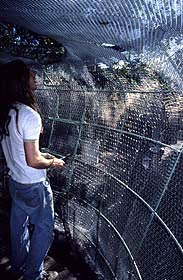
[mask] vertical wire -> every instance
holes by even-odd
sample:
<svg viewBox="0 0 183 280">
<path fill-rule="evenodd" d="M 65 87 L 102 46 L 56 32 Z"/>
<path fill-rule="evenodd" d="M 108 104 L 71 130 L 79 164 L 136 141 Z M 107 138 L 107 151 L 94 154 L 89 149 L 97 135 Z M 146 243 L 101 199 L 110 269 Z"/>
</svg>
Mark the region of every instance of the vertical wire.
<svg viewBox="0 0 183 280">
<path fill-rule="evenodd" d="M 183 146 L 181 150 L 178 155 L 175 161 L 175 157 L 173 157 L 171 161 L 173 164 L 173 166 L 170 173 L 169 177 L 168 177 L 163 190 L 159 199 L 157 202 L 156 206 L 150 217 L 149 223 L 147 225 L 146 229 L 140 242 L 138 248 L 137 246 L 137 250 L 135 254 L 137 256 L 147 235 L 151 225 L 154 219 L 155 215 L 156 214 L 160 204 L 168 188 L 168 186 L 170 182 L 175 171 L 177 165 L 183 153 Z"/>
</svg>

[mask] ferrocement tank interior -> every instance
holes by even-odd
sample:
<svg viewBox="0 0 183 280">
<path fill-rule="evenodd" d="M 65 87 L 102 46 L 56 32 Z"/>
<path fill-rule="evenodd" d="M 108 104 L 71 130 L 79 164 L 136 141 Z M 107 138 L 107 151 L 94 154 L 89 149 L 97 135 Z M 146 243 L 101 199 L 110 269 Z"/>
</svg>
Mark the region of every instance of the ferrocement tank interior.
<svg viewBox="0 0 183 280">
<path fill-rule="evenodd" d="M 100 279 L 113 280 L 183 280 L 183 121 L 183 0 L 30 0 L 0 0 L 0 59 L 1 63 L 20 58 L 36 69 L 38 76 L 38 89 L 35 94 L 42 112 L 44 132 L 40 141 L 42 149 L 59 156 L 71 154 L 71 158 L 60 172 L 48 171 L 54 193 L 55 201 L 55 229 L 64 233 L 75 242 Z M 6 189 L 1 181 L 1 194 Z M 1 165 L 1 179 L 5 169 Z"/>
</svg>

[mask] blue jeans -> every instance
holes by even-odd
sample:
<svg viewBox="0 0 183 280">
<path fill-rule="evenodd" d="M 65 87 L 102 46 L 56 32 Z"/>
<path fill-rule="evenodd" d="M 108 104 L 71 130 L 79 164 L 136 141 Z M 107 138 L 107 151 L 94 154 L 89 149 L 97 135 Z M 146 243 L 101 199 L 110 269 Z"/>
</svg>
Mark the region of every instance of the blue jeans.
<svg viewBox="0 0 183 280">
<path fill-rule="evenodd" d="M 32 184 L 21 184 L 16 182 L 10 178 L 9 181 L 9 189 L 12 200 L 10 221 L 11 241 L 11 259 L 12 271 L 17 272 L 23 271 L 24 280 L 37 280 L 41 279 L 43 271 L 43 262 L 53 240 L 54 221 L 53 198 L 52 190 L 48 181 Z M 30 236 L 29 227 L 30 222 L 34 227 L 32 234 Z"/>
</svg>

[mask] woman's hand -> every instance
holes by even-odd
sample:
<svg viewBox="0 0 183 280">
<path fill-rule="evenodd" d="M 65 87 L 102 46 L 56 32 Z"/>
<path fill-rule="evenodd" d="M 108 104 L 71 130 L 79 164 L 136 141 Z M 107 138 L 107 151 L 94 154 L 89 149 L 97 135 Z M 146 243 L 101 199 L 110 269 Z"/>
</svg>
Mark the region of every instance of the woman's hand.
<svg viewBox="0 0 183 280">
<path fill-rule="evenodd" d="M 65 162 L 61 159 L 59 159 L 55 157 L 53 158 L 53 162 L 51 166 L 57 169 L 58 169 L 64 166 Z"/>
<path fill-rule="evenodd" d="M 41 153 L 42 156 L 46 159 L 53 159 L 53 161 L 50 167 L 54 167 L 52 168 L 58 169 L 64 166 L 65 162 L 63 160 L 56 157 L 55 156 L 48 153 Z"/>
</svg>

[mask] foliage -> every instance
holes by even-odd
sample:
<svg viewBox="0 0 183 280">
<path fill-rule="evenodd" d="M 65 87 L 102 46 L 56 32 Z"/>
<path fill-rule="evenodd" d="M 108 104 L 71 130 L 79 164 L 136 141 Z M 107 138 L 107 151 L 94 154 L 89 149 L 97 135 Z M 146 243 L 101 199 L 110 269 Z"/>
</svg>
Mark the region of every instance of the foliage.
<svg viewBox="0 0 183 280">
<path fill-rule="evenodd" d="M 41 35 L 35 33 L 31 31 L 14 24 L 7 24 L 3 23 L 5 24 L 0 24 L 0 38 L 1 42 L 0 49 L 0 54 L 3 55 L 5 54 L 17 57 L 21 57 L 32 60 L 39 63 L 47 64 L 51 64 L 55 62 L 61 61 L 62 58 L 65 52 L 65 50 L 63 46 L 54 40 L 48 37 Z"/>
</svg>

